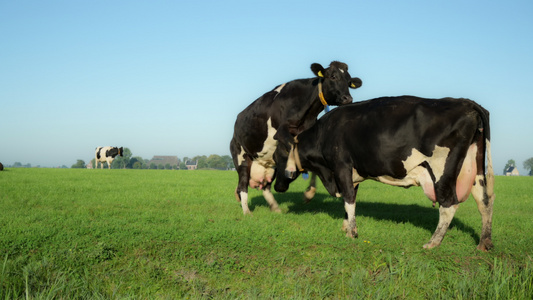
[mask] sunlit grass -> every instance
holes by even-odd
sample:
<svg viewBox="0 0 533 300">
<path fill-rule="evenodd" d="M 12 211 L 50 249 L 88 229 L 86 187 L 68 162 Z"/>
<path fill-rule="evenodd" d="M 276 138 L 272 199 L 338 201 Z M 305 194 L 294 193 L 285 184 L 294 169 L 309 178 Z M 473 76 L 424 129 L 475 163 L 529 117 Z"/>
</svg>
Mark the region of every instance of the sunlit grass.
<svg viewBox="0 0 533 300">
<path fill-rule="evenodd" d="M 430 251 L 421 249 L 434 232 L 439 212 L 418 188 L 396 188 L 373 182 L 363 182 L 359 190 L 357 206 L 358 239 L 348 239 L 340 229 L 344 213 L 342 200 L 329 196 L 321 185 L 312 203 L 303 204 L 302 193 L 308 183 L 298 179 L 287 193 L 275 194 L 283 213 L 271 213 L 260 191 L 250 190 L 250 206 L 254 216 L 244 216 L 234 195 L 237 173 L 226 171 L 106 170 L 44 169 L 11 169 L 0 173 L 0 260 L 0 297 L 5 298 L 204 298 L 370 298 L 375 299 L 460 298 L 499 298 L 530 299 L 533 295 L 532 250 L 533 177 L 497 177 L 493 235 L 495 249 L 486 254 L 475 250 L 481 229 L 481 220 L 473 198 L 461 205 L 441 246 Z"/>
</svg>

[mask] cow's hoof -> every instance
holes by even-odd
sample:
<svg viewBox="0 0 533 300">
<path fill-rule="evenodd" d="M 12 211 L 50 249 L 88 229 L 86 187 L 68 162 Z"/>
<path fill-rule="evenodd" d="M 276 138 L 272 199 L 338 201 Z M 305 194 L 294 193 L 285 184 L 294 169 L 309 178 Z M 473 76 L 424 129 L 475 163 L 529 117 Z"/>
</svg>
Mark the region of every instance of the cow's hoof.
<svg viewBox="0 0 533 300">
<path fill-rule="evenodd" d="M 423 246 L 424 249 L 431 249 L 436 247 L 440 245 L 432 242 L 429 242 L 424 245 Z"/>
<path fill-rule="evenodd" d="M 304 192 L 304 203 L 310 203 L 310 202 L 314 197 L 316 193 L 316 188 L 314 187 L 310 187 L 309 189 Z"/>
<path fill-rule="evenodd" d="M 346 235 L 346 237 L 351 238 L 353 239 L 358 238 L 358 233 L 356 232 L 347 232 Z"/>
<path fill-rule="evenodd" d="M 278 207 L 276 207 L 272 208 L 271 206 L 271 212 L 278 213 L 282 213 L 282 210 Z"/>
<path fill-rule="evenodd" d="M 483 240 L 482 239 L 477 247 L 477 249 L 481 251 L 486 252 L 494 247 L 492 242 L 491 240 L 487 238 L 488 239 Z"/>
</svg>

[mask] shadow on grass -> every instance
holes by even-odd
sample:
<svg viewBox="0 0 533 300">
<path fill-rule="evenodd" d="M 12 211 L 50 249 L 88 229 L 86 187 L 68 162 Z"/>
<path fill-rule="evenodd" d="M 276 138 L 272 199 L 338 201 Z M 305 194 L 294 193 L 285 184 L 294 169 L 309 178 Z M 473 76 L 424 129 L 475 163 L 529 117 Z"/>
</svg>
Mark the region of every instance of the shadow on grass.
<svg viewBox="0 0 533 300">
<path fill-rule="evenodd" d="M 358 200 L 356 206 L 356 216 L 364 216 L 379 220 L 391 221 L 397 223 L 409 223 L 417 227 L 422 228 L 432 233 L 435 231 L 439 217 L 439 212 L 438 208 L 426 207 L 416 204 L 399 204 L 375 202 L 367 202 L 363 200 Z M 335 201 L 323 201 L 331 197 L 324 194 L 317 193 L 310 203 L 304 203 L 302 192 L 275 193 L 275 198 L 279 204 L 286 204 L 289 208 L 287 213 L 294 214 L 325 213 L 336 219 L 344 219 L 345 213 L 343 201 L 340 197 Z M 455 228 L 470 235 L 477 242 L 479 242 L 479 235 L 475 229 L 455 217 L 448 229 Z M 252 212 L 256 207 L 261 206 L 269 207 L 262 195 L 251 198 L 250 205 Z"/>
</svg>

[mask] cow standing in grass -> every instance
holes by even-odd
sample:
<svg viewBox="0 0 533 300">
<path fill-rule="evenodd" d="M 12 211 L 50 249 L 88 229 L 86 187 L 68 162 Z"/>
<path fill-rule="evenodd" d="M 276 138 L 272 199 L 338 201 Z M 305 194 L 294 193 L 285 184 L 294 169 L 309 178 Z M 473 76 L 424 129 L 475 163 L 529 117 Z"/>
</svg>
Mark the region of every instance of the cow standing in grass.
<svg viewBox="0 0 533 300">
<path fill-rule="evenodd" d="M 112 147 L 106 146 L 108 147 L 97 147 L 95 153 L 95 170 L 98 166 L 99 161 L 101 164 L 101 169 L 103 169 L 103 165 L 106 161 L 108 165 L 108 169 L 110 169 L 113 161 L 117 155 L 122 156 L 123 156 L 123 147 L 117 148 L 119 147 Z"/>
<path fill-rule="evenodd" d="M 317 77 L 306 79 L 294 80 L 276 87 L 256 100 L 238 115 L 234 128 L 234 134 L 230 144 L 230 151 L 238 173 L 239 181 L 235 193 L 237 200 L 241 202 L 243 214 L 251 214 L 248 205 L 248 186 L 263 190 L 263 195 L 269 204 L 272 211 L 280 211 L 277 203 L 271 191 L 271 185 L 276 173 L 275 169 L 283 170 L 277 173 L 283 176 L 288 153 L 293 142 L 293 137 L 312 125 L 316 122 L 316 118 L 326 105 L 343 105 L 353 102 L 348 88 L 359 88 L 363 82 L 358 78 L 352 78 L 348 72 L 348 66 L 342 62 L 333 61 L 328 68 L 324 68 L 319 64 L 315 63 L 311 65 L 311 69 Z M 283 193 L 289 186 L 276 182 L 275 189 Z"/>
<path fill-rule="evenodd" d="M 466 99 L 425 99 L 409 96 L 396 97 L 385 97 L 343 106 L 325 115 L 313 126 L 299 135 L 291 152 L 287 165 L 285 182 L 289 182 L 305 169 L 317 174 L 330 194 L 344 197 L 346 216 L 343 227 L 349 237 L 358 237 L 355 218 L 356 196 L 360 182 L 371 179 L 391 185 L 404 187 L 421 186 L 425 194 L 431 201 L 439 203 L 439 222 L 433 235 L 424 248 L 431 248 L 439 246 L 459 205 L 472 194 L 482 218 L 482 229 L 478 249 L 485 251 L 493 247 L 491 240 L 494 178 L 490 148 L 489 112 L 473 101 Z"/>
</svg>

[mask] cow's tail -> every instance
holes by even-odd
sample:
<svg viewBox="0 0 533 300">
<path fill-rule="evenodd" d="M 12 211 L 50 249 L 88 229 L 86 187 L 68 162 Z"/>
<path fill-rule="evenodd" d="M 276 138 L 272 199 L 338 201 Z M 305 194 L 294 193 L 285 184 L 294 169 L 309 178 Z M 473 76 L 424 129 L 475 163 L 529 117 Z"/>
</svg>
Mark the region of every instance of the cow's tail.
<svg viewBox="0 0 533 300">
<path fill-rule="evenodd" d="M 494 194 L 494 173 L 492 163 L 491 152 L 490 143 L 490 139 L 485 139 L 486 146 L 487 164 L 486 181 L 487 179 L 487 195 L 491 198 Z"/>
<path fill-rule="evenodd" d="M 491 152 L 490 131 L 489 112 L 478 104 L 476 104 L 476 108 L 480 115 L 482 122 L 484 139 L 484 143 L 486 156 L 486 169 L 485 176 L 487 187 L 487 196 L 491 199 L 494 195 L 494 172 L 493 168 Z"/>
</svg>

